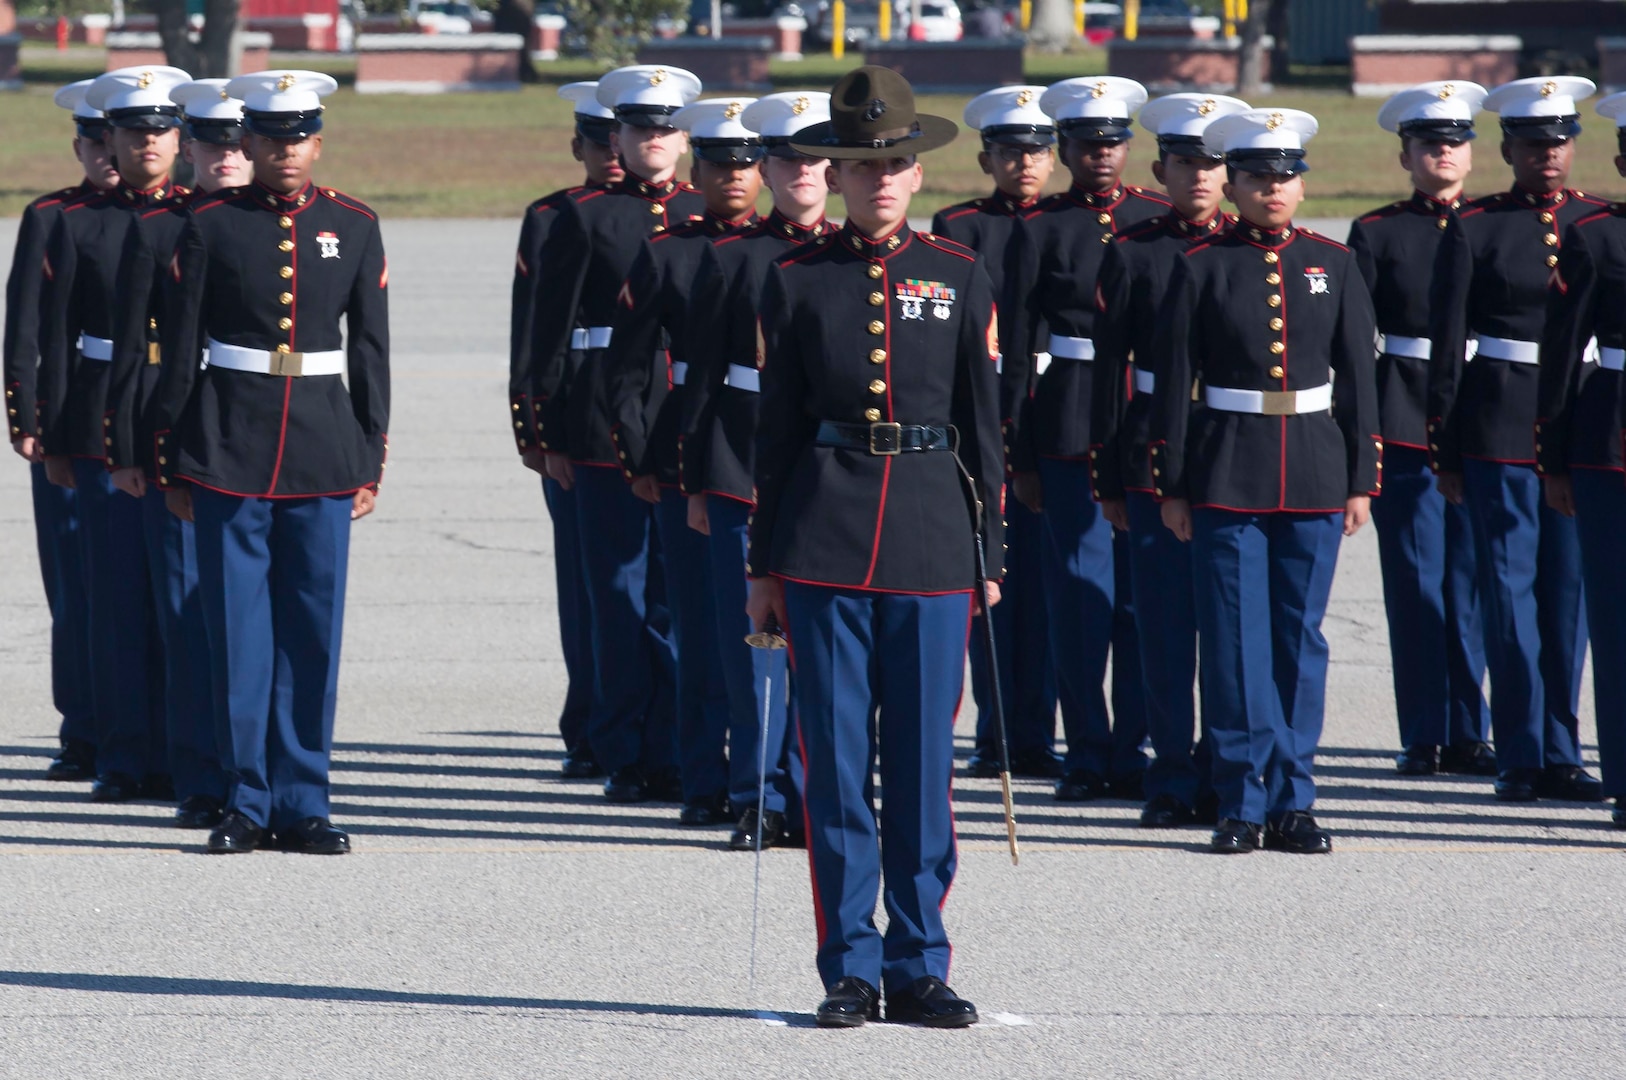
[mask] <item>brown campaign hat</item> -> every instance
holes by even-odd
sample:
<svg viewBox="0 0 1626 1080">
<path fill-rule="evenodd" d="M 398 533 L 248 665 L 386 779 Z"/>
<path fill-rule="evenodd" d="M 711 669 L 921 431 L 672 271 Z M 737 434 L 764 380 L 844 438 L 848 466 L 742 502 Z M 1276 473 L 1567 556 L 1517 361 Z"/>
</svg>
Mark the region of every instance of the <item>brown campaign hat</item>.
<svg viewBox="0 0 1626 1080">
<path fill-rule="evenodd" d="M 918 154 L 943 146 L 955 139 L 959 127 L 948 118 L 916 113 L 913 90 L 902 75 L 890 68 L 867 65 L 846 73 L 831 90 L 829 121 L 804 128 L 796 133 L 790 146 L 811 157 L 858 160 Z"/>
</svg>

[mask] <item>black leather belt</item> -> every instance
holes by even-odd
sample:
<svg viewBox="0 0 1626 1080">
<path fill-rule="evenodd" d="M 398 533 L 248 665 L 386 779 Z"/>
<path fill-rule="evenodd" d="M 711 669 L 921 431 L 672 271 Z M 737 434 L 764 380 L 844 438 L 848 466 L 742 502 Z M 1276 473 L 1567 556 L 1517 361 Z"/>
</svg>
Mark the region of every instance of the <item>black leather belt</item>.
<svg viewBox="0 0 1626 1080">
<path fill-rule="evenodd" d="M 892 423 L 847 423 L 824 421 L 819 424 L 815 445 L 861 450 L 875 456 L 892 456 L 906 452 L 953 450 L 950 428 Z"/>
</svg>

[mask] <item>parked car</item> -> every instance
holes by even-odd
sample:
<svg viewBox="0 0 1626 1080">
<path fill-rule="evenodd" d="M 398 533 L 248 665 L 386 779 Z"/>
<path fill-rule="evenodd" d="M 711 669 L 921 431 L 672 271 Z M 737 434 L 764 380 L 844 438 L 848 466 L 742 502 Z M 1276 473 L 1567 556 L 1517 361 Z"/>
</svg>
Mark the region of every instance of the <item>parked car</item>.
<svg viewBox="0 0 1626 1080">
<path fill-rule="evenodd" d="M 962 13 L 955 0 L 921 0 L 919 24 L 913 24 L 913 11 L 909 12 L 905 22 L 905 30 L 909 40 L 932 41 L 958 41 L 965 35 Z"/>
<path fill-rule="evenodd" d="M 430 33 L 463 34 L 489 31 L 493 20 L 491 13 L 479 9 L 464 0 L 414 0 L 409 6 L 409 15 L 423 31 Z"/>
</svg>

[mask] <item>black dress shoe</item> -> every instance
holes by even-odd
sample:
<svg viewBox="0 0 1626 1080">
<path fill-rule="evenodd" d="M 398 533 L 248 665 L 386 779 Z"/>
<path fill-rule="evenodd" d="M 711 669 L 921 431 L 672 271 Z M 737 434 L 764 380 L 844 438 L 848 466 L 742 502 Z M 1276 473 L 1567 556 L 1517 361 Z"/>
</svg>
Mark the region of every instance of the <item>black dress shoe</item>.
<svg viewBox="0 0 1626 1080">
<path fill-rule="evenodd" d="M 267 837 L 265 831 L 241 813 L 231 811 L 209 835 L 207 843 L 208 852 L 214 854 L 247 853 L 262 845 Z"/>
<path fill-rule="evenodd" d="M 179 828 L 190 829 L 213 828 L 221 823 L 224 817 L 224 807 L 220 801 L 210 796 L 200 795 L 192 795 L 181 801 L 175 812 L 174 825 Z"/>
<path fill-rule="evenodd" d="M 1108 787 L 1105 778 L 1098 773 L 1087 770 L 1076 770 L 1066 773 L 1057 783 L 1054 790 L 1054 800 L 1061 802 L 1080 802 L 1091 801 L 1102 797 L 1107 793 Z"/>
<path fill-rule="evenodd" d="M 862 1026 L 865 1022 L 880 1019 L 880 996 L 876 988 L 860 978 L 848 976 L 839 980 L 827 990 L 826 996 L 817 1009 L 815 1018 L 817 1026 L 831 1028 L 848 1028 Z"/>
<path fill-rule="evenodd" d="M 1197 817 L 1192 809 L 1170 794 L 1164 793 L 1156 797 L 1146 804 L 1140 815 L 1140 826 L 1147 828 L 1174 828 L 1194 824 Z"/>
<path fill-rule="evenodd" d="M 939 979 L 931 975 L 915 980 L 907 990 L 887 995 L 886 1019 L 890 1023 L 916 1024 L 934 1028 L 963 1028 L 977 1023 L 979 1018 L 975 1006 L 970 1002 L 958 996 Z"/>
<path fill-rule="evenodd" d="M 644 802 L 647 798 L 645 778 L 641 770 L 634 766 L 629 766 L 610 773 L 603 786 L 603 794 L 608 802 L 620 804 L 634 804 Z"/>
<path fill-rule="evenodd" d="M 560 775 L 564 779 L 591 779 L 603 775 L 603 770 L 589 753 L 580 750 L 577 754 L 567 754 L 561 763 Z"/>
<path fill-rule="evenodd" d="M 92 781 L 96 777 L 94 745 L 82 740 L 70 739 L 65 741 L 57 757 L 53 759 L 45 771 L 44 778 L 49 781 L 68 782 Z"/>
<path fill-rule="evenodd" d="M 714 798 L 685 803 L 679 815 L 680 824 L 688 826 L 712 826 L 731 823 L 734 819 L 727 795 L 723 794 Z"/>
<path fill-rule="evenodd" d="M 1616 802 L 1611 815 L 1612 824 L 1615 829 L 1626 829 L 1626 801 L 1617 797 Z"/>
<path fill-rule="evenodd" d="M 1264 846 L 1270 849 L 1300 854 L 1326 854 L 1332 852 L 1332 838 L 1329 832 L 1319 827 L 1312 815 L 1303 811 L 1292 811 L 1285 814 L 1279 822 L 1267 825 L 1264 835 Z"/>
<path fill-rule="evenodd" d="M 759 832 L 762 849 L 778 845 L 783 845 L 788 838 L 784 823 L 784 813 L 772 810 L 764 810 L 759 823 L 757 808 L 751 807 L 741 817 L 729 840 L 729 848 L 740 851 L 753 851 L 757 849 Z"/>
<path fill-rule="evenodd" d="M 1114 776 L 1109 785 L 1109 793 L 1112 798 L 1135 802 L 1144 801 L 1144 772 L 1137 772 L 1131 774 Z"/>
<path fill-rule="evenodd" d="M 1011 764 L 1012 775 L 1023 777 L 1045 779 L 1060 779 L 1064 771 L 1062 760 L 1052 751 L 1043 748 L 1024 750 L 1013 756 Z"/>
<path fill-rule="evenodd" d="M 285 852 L 319 855 L 347 855 L 351 849 L 350 838 L 345 831 L 335 826 L 327 818 L 312 816 L 289 828 L 276 830 L 275 846 Z"/>
<path fill-rule="evenodd" d="M 1437 773 L 1439 766 L 1439 748 L 1431 745 L 1420 745 L 1404 748 L 1396 758 L 1396 772 L 1403 776 L 1430 776 Z"/>
<path fill-rule="evenodd" d="M 646 799 L 653 801 L 678 803 L 683 802 L 681 775 L 676 766 L 646 771 L 644 785 Z"/>
<path fill-rule="evenodd" d="M 1494 796 L 1496 800 L 1506 802 L 1534 802 L 1537 798 L 1537 785 L 1541 778 L 1541 770 L 1530 768 L 1515 768 L 1501 771 L 1498 775 L 1494 787 Z"/>
<path fill-rule="evenodd" d="M 143 779 L 141 786 L 141 798 L 161 802 L 175 802 L 176 796 L 172 778 L 166 774 L 149 773 Z"/>
<path fill-rule="evenodd" d="M 1193 809 L 1194 823 L 1201 825 L 1217 826 L 1219 819 L 1219 800 L 1217 795 L 1210 791 L 1199 795 Z"/>
<path fill-rule="evenodd" d="M 1495 776 L 1498 772 L 1495 753 L 1488 743 L 1481 741 L 1470 741 L 1448 745 L 1441 748 L 1439 756 L 1439 770 L 1445 773 L 1482 776 Z"/>
<path fill-rule="evenodd" d="M 1210 844 L 1210 852 L 1225 854 L 1248 853 L 1262 846 L 1262 828 L 1257 824 L 1227 818 L 1219 821 L 1211 837 Z"/>
<path fill-rule="evenodd" d="M 997 754 L 978 751 L 968 760 L 966 768 L 966 775 L 972 778 L 983 779 L 998 778 L 1001 773 L 1001 765 Z"/>
<path fill-rule="evenodd" d="M 1589 774 L 1582 767 L 1553 765 L 1545 768 L 1536 784 L 1536 791 L 1540 797 L 1562 801 L 1591 803 L 1603 801 L 1604 797 L 1602 782 Z"/>
<path fill-rule="evenodd" d="M 110 773 L 96 777 L 91 787 L 91 801 L 99 803 L 121 803 L 133 800 L 141 795 L 140 783 L 131 775 L 120 773 Z"/>
</svg>

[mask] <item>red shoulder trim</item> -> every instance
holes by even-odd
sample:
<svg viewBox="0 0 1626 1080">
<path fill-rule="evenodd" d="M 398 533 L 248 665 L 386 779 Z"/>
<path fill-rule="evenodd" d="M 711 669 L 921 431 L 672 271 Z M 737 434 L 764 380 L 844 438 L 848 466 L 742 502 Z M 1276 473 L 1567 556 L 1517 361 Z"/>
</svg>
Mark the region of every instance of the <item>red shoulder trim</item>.
<svg viewBox="0 0 1626 1080">
<path fill-rule="evenodd" d="M 1160 206 L 1172 207 L 1172 201 L 1162 194 L 1157 192 L 1134 186 L 1128 186 L 1127 191 L 1130 196 L 1140 198 Z"/>
<path fill-rule="evenodd" d="M 321 187 L 321 193 L 337 205 L 361 214 L 373 220 L 377 221 L 377 215 L 365 204 L 356 199 L 334 189 Z"/>
<path fill-rule="evenodd" d="M 249 193 L 243 188 L 236 189 L 229 189 L 231 194 L 219 194 L 212 196 L 208 200 L 195 203 L 191 206 L 191 211 L 195 216 L 214 208 L 247 198 Z"/>
<path fill-rule="evenodd" d="M 1384 219 L 1395 216 L 1405 209 L 1408 204 L 1404 201 L 1399 201 L 1371 211 L 1356 219 L 1361 224 Z"/>
<path fill-rule="evenodd" d="M 809 258 L 826 250 L 829 245 L 820 245 L 816 243 L 805 244 L 798 248 L 776 258 L 773 263 L 782 267 L 792 265 L 805 259 Z"/>
<path fill-rule="evenodd" d="M 1299 229 L 1297 231 L 1299 236 L 1308 239 L 1318 241 L 1333 247 L 1341 251 L 1348 252 L 1350 249 L 1344 244 L 1324 236 L 1320 234 Z"/>
<path fill-rule="evenodd" d="M 1166 218 L 1162 215 L 1132 224 L 1123 231 L 1114 235 L 1114 242 L 1121 242 L 1125 240 L 1138 237 L 1142 234 L 1162 230 L 1167 223 Z"/>
<path fill-rule="evenodd" d="M 1607 206 L 1609 201 L 1596 196 L 1573 191 L 1570 191 L 1570 196 L 1578 201 L 1600 206 Z"/>
<path fill-rule="evenodd" d="M 960 243 L 941 237 L 936 234 L 916 233 L 917 238 L 928 245 L 952 255 L 971 261 L 975 260 L 976 254 L 972 249 Z"/>
<path fill-rule="evenodd" d="M 957 207 L 952 206 L 944 209 L 941 213 L 945 222 L 980 211 L 980 205 L 974 204 L 962 204 Z"/>
<path fill-rule="evenodd" d="M 721 247 L 747 236 L 754 235 L 760 235 L 764 230 L 760 225 L 752 228 L 724 235 L 711 243 L 713 248 Z"/>
<path fill-rule="evenodd" d="M 575 199 L 575 204 L 580 205 L 590 201 L 605 194 L 605 189 L 596 189 L 586 193 Z"/>
</svg>

